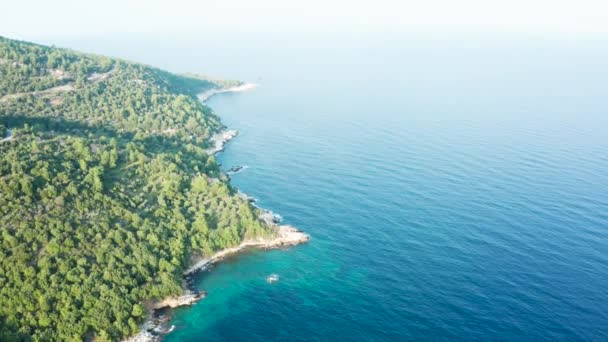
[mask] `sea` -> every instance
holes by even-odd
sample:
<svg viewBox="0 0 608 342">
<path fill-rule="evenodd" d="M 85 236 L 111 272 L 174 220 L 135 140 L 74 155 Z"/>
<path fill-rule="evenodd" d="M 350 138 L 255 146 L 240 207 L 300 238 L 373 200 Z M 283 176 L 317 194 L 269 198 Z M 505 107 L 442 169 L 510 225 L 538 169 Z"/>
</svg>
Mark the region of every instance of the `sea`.
<svg viewBox="0 0 608 342">
<path fill-rule="evenodd" d="M 124 35 L 46 40 L 42 42 L 139 61 L 176 72 L 192 72 L 259 84 L 253 91 L 215 95 L 208 103 L 228 127 L 241 132 L 218 157 L 225 171 L 234 166 L 247 166 L 242 172 L 232 175 L 232 185 L 257 199 L 257 204 L 282 216 L 284 221 L 312 235 L 310 243 L 283 250 L 253 251 L 230 258 L 196 277 L 195 286 L 209 296 L 195 305 L 175 310 L 171 322 L 174 328 L 164 341 L 608 341 L 608 37 L 567 35 L 451 34 L 378 33 L 309 35 L 303 34 L 221 34 L 209 32 L 197 34 Z M 265 278 L 275 273 L 280 280 L 270 283 Z"/>
</svg>

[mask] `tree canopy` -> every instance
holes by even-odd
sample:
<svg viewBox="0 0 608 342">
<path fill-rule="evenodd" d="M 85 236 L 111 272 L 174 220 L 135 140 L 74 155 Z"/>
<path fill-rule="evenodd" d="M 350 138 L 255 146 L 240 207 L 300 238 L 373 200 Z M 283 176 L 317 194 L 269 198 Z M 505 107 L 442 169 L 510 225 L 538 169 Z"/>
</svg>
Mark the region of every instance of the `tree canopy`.
<svg viewBox="0 0 608 342">
<path fill-rule="evenodd" d="M 198 92 L 221 85 L 214 81 L 190 76 L 180 76 L 136 63 L 0 38 L 0 340 L 77 341 L 94 337 L 97 341 L 116 340 L 135 333 L 146 312 L 146 302 L 182 292 L 182 274 L 194 257 L 237 245 L 244 239 L 272 234 L 272 229 L 259 219 L 257 209 L 237 194 L 220 171 L 214 157 L 206 153 L 210 137 L 223 128 L 218 117 L 195 98 Z"/>
</svg>

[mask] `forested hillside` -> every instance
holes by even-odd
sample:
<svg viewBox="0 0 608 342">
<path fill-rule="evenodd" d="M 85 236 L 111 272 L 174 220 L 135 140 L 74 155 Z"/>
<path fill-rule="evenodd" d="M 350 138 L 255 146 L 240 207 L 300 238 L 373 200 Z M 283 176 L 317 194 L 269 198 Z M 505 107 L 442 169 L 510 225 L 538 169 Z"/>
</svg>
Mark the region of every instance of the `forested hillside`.
<svg viewBox="0 0 608 342">
<path fill-rule="evenodd" d="M 149 301 L 180 293 L 182 289 L 182 273 L 193 257 L 236 245 L 245 238 L 273 234 L 259 218 L 256 209 L 235 193 L 219 170 L 215 158 L 206 153 L 211 135 L 222 129 L 219 119 L 195 98 L 197 93 L 220 85 L 216 82 L 191 76 L 178 76 L 140 64 L 0 38 L 0 340 L 77 341 L 93 338 L 97 341 L 118 340 L 137 331 Z"/>
</svg>

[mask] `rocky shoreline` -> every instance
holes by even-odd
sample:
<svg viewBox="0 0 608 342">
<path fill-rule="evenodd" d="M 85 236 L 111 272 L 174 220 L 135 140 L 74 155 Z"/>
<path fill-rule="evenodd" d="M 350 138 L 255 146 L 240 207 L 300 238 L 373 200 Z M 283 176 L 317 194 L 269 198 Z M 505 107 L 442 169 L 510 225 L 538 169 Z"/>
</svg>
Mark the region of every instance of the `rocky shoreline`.
<svg viewBox="0 0 608 342">
<path fill-rule="evenodd" d="M 161 341 L 162 336 L 172 331 L 174 327 L 166 326 L 170 319 L 170 310 L 177 307 L 192 305 L 207 295 L 207 291 L 196 291 L 192 286 L 192 275 L 205 270 L 229 256 L 239 253 L 248 249 L 274 249 L 292 246 L 308 242 L 311 239 L 309 235 L 290 225 L 279 225 L 281 217 L 266 209 L 257 208 L 261 211 L 258 218 L 274 230 L 274 237 L 249 239 L 234 247 L 222 250 L 207 258 L 202 259 L 195 263 L 184 272 L 184 283 L 185 293 L 180 296 L 166 298 L 152 304 L 150 312 L 139 333 L 122 341 L 125 342 L 154 342 Z M 238 135 L 238 130 L 224 130 L 211 137 L 212 146 L 207 149 L 207 154 L 216 154 L 224 150 L 226 143 Z M 239 86 L 221 89 L 212 89 L 199 95 L 199 100 L 203 103 L 213 96 L 220 93 L 245 91 L 255 88 L 255 84 L 246 83 Z M 239 191 L 239 195 L 253 203 L 255 199 Z"/>
<path fill-rule="evenodd" d="M 176 307 L 192 305 L 201 299 L 205 298 L 207 291 L 195 291 L 189 288 L 186 294 L 178 297 L 169 297 L 153 305 L 153 310 L 160 310 L 168 308 L 176 308 Z"/>
<path fill-rule="evenodd" d="M 235 92 L 239 92 L 251 90 L 257 87 L 259 85 L 252 83 L 243 83 L 243 84 L 236 86 L 224 88 L 214 88 L 206 91 L 198 95 L 198 99 L 203 103 L 210 99 L 212 96 L 223 93 Z"/>
<path fill-rule="evenodd" d="M 238 135 L 239 132 L 235 130 L 224 130 L 220 132 L 215 134 L 210 138 L 210 143 L 213 145 L 206 149 L 206 153 L 209 155 L 213 155 L 218 153 L 224 150 L 226 144 L 231 140 Z"/>
<path fill-rule="evenodd" d="M 262 238 L 247 240 L 243 241 L 239 246 L 225 249 L 208 258 L 206 258 L 196 263 L 184 272 L 185 277 L 186 276 L 205 270 L 210 266 L 218 262 L 231 255 L 233 255 L 249 248 L 264 249 L 270 249 L 293 246 L 309 241 L 310 237 L 305 233 L 290 225 L 275 226 L 276 232 L 276 237 L 270 238 Z"/>
<path fill-rule="evenodd" d="M 241 172 L 248 168 L 248 166 L 244 165 L 236 165 L 234 166 L 233 166 L 225 172 L 228 176 L 233 175 Z"/>
<path fill-rule="evenodd" d="M 186 293 L 177 297 L 169 297 L 152 305 L 152 311 L 145 322 L 141 327 L 141 331 L 136 335 L 124 340 L 124 342 L 156 342 L 161 340 L 162 336 L 172 331 L 173 327 L 168 327 L 167 323 L 170 319 L 170 313 L 166 311 L 177 307 L 193 305 L 208 294 L 205 290 L 198 292 L 191 288 L 191 276 L 204 270 L 228 257 L 249 249 L 274 249 L 292 246 L 308 242 L 311 236 L 290 225 L 278 225 L 273 222 L 277 219 L 270 211 L 265 211 L 259 218 L 265 221 L 271 220 L 273 229 L 276 229 L 276 236 L 269 238 L 262 238 L 246 240 L 236 247 L 228 248 L 220 251 L 208 258 L 203 259 L 193 265 L 184 272 Z M 270 215 L 270 217 L 264 217 L 264 215 Z"/>
</svg>

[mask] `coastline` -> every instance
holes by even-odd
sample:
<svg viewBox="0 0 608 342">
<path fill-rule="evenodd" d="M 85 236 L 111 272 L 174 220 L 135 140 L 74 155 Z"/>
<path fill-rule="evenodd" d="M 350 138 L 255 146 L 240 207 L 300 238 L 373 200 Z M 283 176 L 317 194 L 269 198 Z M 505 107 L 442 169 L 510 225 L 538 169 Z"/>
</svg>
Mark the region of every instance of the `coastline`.
<svg viewBox="0 0 608 342">
<path fill-rule="evenodd" d="M 170 314 L 156 315 L 160 311 L 169 310 L 179 307 L 193 305 L 208 294 L 204 291 L 198 293 L 191 288 L 191 276 L 199 272 L 203 272 L 213 265 L 228 257 L 245 251 L 249 249 L 273 249 L 293 246 L 307 242 L 311 239 L 309 235 L 290 225 L 278 225 L 280 216 L 266 209 L 257 207 L 261 212 L 257 218 L 265 223 L 274 230 L 275 235 L 271 237 L 244 240 L 237 246 L 224 249 L 217 252 L 211 256 L 200 260 L 191 265 L 183 274 L 184 278 L 184 293 L 179 296 L 168 297 L 153 303 L 146 319 L 140 327 L 140 332 L 135 335 L 123 340 L 123 342 L 152 342 L 161 341 L 163 336 L 171 332 L 175 328 L 172 326 L 168 328 L 164 324 L 170 320 Z M 223 151 L 227 143 L 238 135 L 238 130 L 223 129 L 210 138 L 213 146 L 207 148 L 207 153 L 215 155 Z M 244 83 L 238 86 L 223 88 L 214 88 L 201 93 L 197 97 L 203 104 L 217 94 L 232 92 L 240 92 L 254 89 L 258 84 Z M 251 196 L 239 191 L 238 194 L 251 202 L 255 202 Z"/>
<path fill-rule="evenodd" d="M 212 265 L 222 260 L 227 257 L 238 253 L 249 248 L 262 249 L 272 249 L 297 245 L 309 241 L 310 237 L 305 233 L 290 225 L 278 225 L 274 224 L 273 228 L 276 229 L 277 236 L 270 238 L 261 238 L 242 241 L 238 246 L 225 249 L 218 252 L 208 258 L 203 259 L 193 265 L 184 272 L 184 276 L 188 276 L 206 270 Z"/>
<path fill-rule="evenodd" d="M 197 97 L 203 104 L 215 95 L 223 93 L 237 92 L 241 92 L 250 90 L 254 89 L 259 86 L 254 83 L 244 83 L 239 85 L 225 88 L 213 88 L 201 93 Z"/>
</svg>

